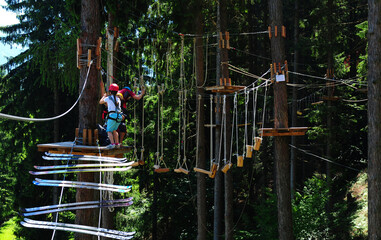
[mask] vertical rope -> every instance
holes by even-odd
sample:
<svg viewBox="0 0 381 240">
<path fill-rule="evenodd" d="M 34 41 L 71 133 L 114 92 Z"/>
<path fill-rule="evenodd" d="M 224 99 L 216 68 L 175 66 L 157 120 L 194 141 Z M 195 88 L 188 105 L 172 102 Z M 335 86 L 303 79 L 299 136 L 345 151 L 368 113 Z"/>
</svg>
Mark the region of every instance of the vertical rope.
<svg viewBox="0 0 381 240">
<path fill-rule="evenodd" d="M 254 138 L 256 134 L 255 135 L 256 121 L 256 113 L 257 97 L 258 90 L 259 89 L 255 88 L 253 90 L 253 120 L 252 137 L 252 144 L 250 145 L 254 145 Z"/>
<path fill-rule="evenodd" d="M 265 122 L 264 123 L 265 119 L 265 115 L 266 105 L 266 101 L 267 91 L 268 81 L 266 81 L 265 89 L 264 100 L 263 114 L 262 119 L 262 126 L 261 137 L 263 137 L 263 130 Z"/>
<path fill-rule="evenodd" d="M 181 165 L 180 161 L 181 159 L 181 145 L 182 147 L 181 140 L 181 126 L 182 108 L 182 92 L 180 89 L 179 94 L 179 98 L 178 96 L 179 104 L 179 113 L 178 118 L 179 116 L 178 131 L 178 157 L 177 161 L 176 168 L 179 168 Z"/>
<path fill-rule="evenodd" d="M 60 197 L 59 198 L 58 205 L 61 205 L 63 196 L 63 192 L 65 187 L 61 187 Z M 77 136 L 73 142 L 70 152 L 70 155 L 73 151 L 74 145 L 76 144 L 77 138 Z M 59 222 L 58 221 L 58 217 L 59 213 L 57 212 L 55 216 L 55 223 Z M 52 235 L 51 240 L 53 240 L 55 236 L 56 230 L 57 229 L 54 229 Z M 66 172 L 63 176 L 63 180 L 67 179 L 66 178 Z M 68 165 L 70 160 L 69 159 L 66 161 L 66 165 Z"/>
<path fill-rule="evenodd" d="M 223 137 L 221 136 L 224 136 L 224 140 L 226 143 L 226 132 L 224 135 L 224 130 L 226 130 L 225 125 L 226 120 L 225 105 L 226 99 L 226 95 L 224 95 L 223 98 L 223 104 L 222 109 L 223 107 L 222 117 L 220 135 L 219 153 L 219 157 L 217 165 L 219 166 L 221 161 L 221 157 L 222 147 Z M 226 165 L 226 149 L 224 146 L 224 158 L 223 160 Z"/>
<path fill-rule="evenodd" d="M 202 97 L 200 93 L 198 96 L 198 109 L 197 114 L 196 137 L 196 166 L 198 167 L 197 165 L 199 157 L 199 145 L 200 125 L 200 121 L 201 103 L 201 99 Z"/>
<path fill-rule="evenodd" d="M 245 88 L 244 92 L 245 100 L 244 98 L 245 102 L 245 125 L 244 140 L 243 151 L 243 155 L 245 155 L 246 151 L 246 144 L 248 144 L 247 124 L 248 122 L 248 107 L 249 97 L 249 93 L 247 92 L 247 88 Z"/>
<path fill-rule="evenodd" d="M 212 166 L 213 162 L 213 95 L 210 95 L 210 167 Z"/>
<path fill-rule="evenodd" d="M 186 164 L 186 108 L 187 96 L 187 92 L 188 91 L 184 90 L 184 95 L 183 112 L 183 158 L 183 163 L 182 165 Z"/>
<path fill-rule="evenodd" d="M 235 119 L 236 121 L 235 117 L 237 108 L 236 109 L 237 103 L 237 91 L 234 96 L 234 101 L 233 99 L 234 104 L 233 111 L 233 119 L 232 126 L 231 139 L 230 150 L 229 161 L 227 162 L 231 163 L 232 162 L 233 148 L 234 135 L 235 125 L 237 125 Z M 236 133 L 237 135 L 236 139 L 237 145 L 237 151 L 236 155 L 238 155 L 238 133 Z"/>
</svg>

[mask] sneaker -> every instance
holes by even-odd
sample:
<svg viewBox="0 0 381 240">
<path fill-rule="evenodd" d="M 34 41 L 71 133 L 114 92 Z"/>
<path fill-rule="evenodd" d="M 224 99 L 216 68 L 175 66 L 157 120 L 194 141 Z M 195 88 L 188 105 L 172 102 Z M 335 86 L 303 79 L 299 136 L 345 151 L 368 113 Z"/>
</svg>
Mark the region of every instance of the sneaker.
<svg viewBox="0 0 381 240">
<path fill-rule="evenodd" d="M 107 149 L 111 149 L 115 148 L 115 145 L 114 144 L 110 144 L 106 146 Z"/>
<path fill-rule="evenodd" d="M 116 147 L 114 148 L 120 148 L 121 146 L 121 144 L 117 143 L 116 142 L 114 146 Z"/>
</svg>

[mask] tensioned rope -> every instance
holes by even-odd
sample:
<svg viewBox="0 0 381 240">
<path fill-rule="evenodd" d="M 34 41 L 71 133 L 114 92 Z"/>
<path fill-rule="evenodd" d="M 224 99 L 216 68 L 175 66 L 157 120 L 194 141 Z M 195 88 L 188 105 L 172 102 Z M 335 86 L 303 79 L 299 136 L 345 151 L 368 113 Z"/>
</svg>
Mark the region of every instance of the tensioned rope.
<svg viewBox="0 0 381 240">
<path fill-rule="evenodd" d="M 298 150 L 306 154 L 320 159 L 342 167 L 352 170 L 360 172 L 361 170 L 350 167 L 333 161 L 323 157 L 317 155 L 309 152 L 307 150 L 301 149 L 290 144 L 289 145 L 289 146 Z"/>
<path fill-rule="evenodd" d="M 71 108 L 70 107 L 67 111 L 60 115 L 54 117 L 46 118 L 29 118 L 17 116 L 1 113 L 0 114 L 0 118 L 3 118 L 11 120 L 22 121 L 26 121 L 39 122 L 55 120 L 64 116 L 70 112 L 76 105 L 79 101 L 82 95 L 86 85 L 93 60 L 90 63 L 84 84 L 79 96 L 78 97 L 76 101 Z"/>
<path fill-rule="evenodd" d="M 61 205 L 63 196 L 63 192 L 65 187 L 63 186 L 62 185 L 60 195 L 58 203 L 58 205 Z M 72 145 L 70 152 L 70 155 L 73 151 L 73 149 L 75 144 L 77 140 L 77 138 L 75 138 Z M 53 240 L 55 236 L 56 230 L 57 229 L 54 229 L 52 235 L 51 240 Z M 55 221 L 57 224 L 58 220 L 58 217 L 59 213 L 57 212 L 55 216 Z M 66 172 L 63 176 L 63 180 L 67 179 L 66 178 Z M 68 165 L 70 160 L 69 159 L 66 161 L 66 165 Z"/>
</svg>

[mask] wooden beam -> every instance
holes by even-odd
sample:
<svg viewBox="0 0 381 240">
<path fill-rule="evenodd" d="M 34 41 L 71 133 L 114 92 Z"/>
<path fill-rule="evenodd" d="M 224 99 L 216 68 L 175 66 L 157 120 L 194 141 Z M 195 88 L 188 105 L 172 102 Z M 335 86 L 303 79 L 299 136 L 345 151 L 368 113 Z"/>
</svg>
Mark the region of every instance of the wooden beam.
<svg viewBox="0 0 381 240">
<path fill-rule="evenodd" d="M 170 171 L 170 169 L 168 168 L 157 168 L 159 169 L 155 169 L 153 170 L 157 173 L 165 173 Z"/>
<path fill-rule="evenodd" d="M 308 127 L 293 127 L 289 128 L 265 128 L 259 129 L 259 135 L 266 136 L 300 136 L 305 135 L 305 134 L 308 129 Z"/>
</svg>

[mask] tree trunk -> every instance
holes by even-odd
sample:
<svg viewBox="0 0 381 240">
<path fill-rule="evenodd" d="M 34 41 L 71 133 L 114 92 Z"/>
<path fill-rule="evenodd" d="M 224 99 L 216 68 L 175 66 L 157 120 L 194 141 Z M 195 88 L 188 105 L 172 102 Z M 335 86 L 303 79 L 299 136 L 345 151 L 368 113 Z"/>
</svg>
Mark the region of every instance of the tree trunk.
<svg viewBox="0 0 381 240">
<path fill-rule="evenodd" d="M 222 239 L 221 238 L 223 230 L 223 187 L 223 177 L 222 172 L 218 170 L 214 182 L 214 240 Z M 216 84 L 219 85 L 220 83 L 220 77 L 222 77 L 221 71 L 221 50 L 217 44 L 216 54 Z M 215 130 L 215 147 L 214 145 L 215 153 L 215 160 L 217 163 L 221 163 L 221 158 L 219 150 L 220 138 L 221 138 L 220 133 L 220 128 L 216 127 Z M 220 126 L 221 122 L 221 101 L 222 97 L 217 92 L 217 101 L 216 105 L 215 122 L 216 126 Z M 219 33 L 221 30 L 220 4 L 221 0 L 217 4 L 217 43 L 219 43 Z"/>
<path fill-rule="evenodd" d="M 369 11 L 368 20 L 368 74 L 368 124 L 369 128 L 368 137 L 368 192 L 368 236 L 369 240 L 381 239 L 381 195 L 379 194 L 381 190 L 381 107 L 380 109 L 381 101 L 381 17 L 381 0 L 368 0 L 368 7 Z"/>
<path fill-rule="evenodd" d="M 115 229 L 115 222 L 114 218 L 115 216 L 115 211 L 110 212 L 109 208 L 102 208 L 101 212 L 101 216 L 102 228 L 111 229 Z M 108 63 L 107 68 L 111 67 L 111 73 L 112 75 L 107 78 L 112 80 L 111 76 L 114 75 L 115 77 L 116 73 L 115 74 L 116 70 L 117 69 L 115 65 L 116 61 L 115 60 L 116 56 L 114 54 L 116 53 L 113 53 L 111 57 L 113 58 L 108 60 L 111 64 L 109 65 Z M 109 34 L 112 35 L 114 34 L 114 25 L 113 20 L 114 18 L 112 14 L 108 12 L 108 24 Z M 106 181 L 109 175 L 113 176 L 113 172 L 107 172 L 103 173 L 103 175 Z M 109 239 L 111 238 L 102 237 L 101 239 L 104 240 Z M 114 51 L 112 47 L 109 51 Z M 108 184 L 112 184 L 114 183 L 106 182 Z M 109 69 L 107 69 L 107 72 L 110 73 Z M 114 40 L 113 36 L 112 39 Z M 113 195 L 112 191 L 111 194 Z M 113 46 L 113 44 L 110 45 Z"/>
<path fill-rule="evenodd" d="M 95 64 L 89 66 L 91 68 L 83 94 L 79 102 L 79 128 L 81 133 L 83 129 L 95 129 L 96 125 L 96 115 L 99 98 L 98 90 L 99 82 L 97 76 L 98 76 L 95 65 Z M 87 53 L 87 46 L 92 45 L 96 45 L 97 40 L 100 35 L 100 11 L 99 0 L 81 0 L 81 39 L 84 46 L 82 52 Z M 95 211 L 90 209 L 91 210 L 81 210 L 76 212 L 76 224 L 89 225 L 95 226 L 97 221 L 95 216 L 97 215 Z M 77 189 L 76 200 L 78 202 L 94 200 L 94 191 L 86 189 Z M 87 76 L 88 67 L 82 66 L 80 73 L 79 89 L 82 89 Z M 78 181 L 94 182 L 94 173 L 82 173 L 78 175 Z M 92 238 L 91 236 L 82 234 L 75 234 L 75 239 L 87 240 Z M 92 51 L 92 55 L 95 55 L 95 50 L 93 47 Z"/>
<path fill-rule="evenodd" d="M 294 66 L 293 71 L 298 73 L 299 52 L 298 48 L 299 30 L 299 5 L 298 0 L 295 0 L 294 5 L 294 37 L 293 35 L 294 41 L 294 60 L 293 62 Z M 292 200 L 294 197 L 295 186 L 296 158 L 296 148 L 291 148 L 291 177 L 290 181 L 291 195 Z M 292 117 L 291 122 L 293 127 L 298 127 L 297 118 L 297 100 L 298 96 L 297 93 L 297 88 L 293 86 L 292 91 L 292 109 L 291 113 Z M 291 145 L 296 146 L 297 144 L 297 137 L 292 135 L 291 140 Z M 294 74 L 293 83 L 297 85 L 297 78 Z"/>
<path fill-rule="evenodd" d="M 289 240 L 293 239 L 292 213 L 291 206 L 290 177 L 290 170 L 289 147 L 288 149 L 289 139 L 286 137 L 274 137 L 275 162 L 276 184 L 278 215 L 278 231 L 280 240 Z M 277 34 L 274 33 L 271 39 L 271 48 L 272 62 L 278 64 L 283 64 L 285 59 L 284 39 L 281 37 L 280 30 L 283 24 L 283 8 L 281 0 L 269 0 L 269 13 L 271 29 L 274 31 L 276 25 L 278 30 Z M 287 87 L 285 81 L 281 82 L 277 82 L 273 85 L 274 91 L 274 119 L 275 128 L 288 128 L 287 96 Z"/>
<path fill-rule="evenodd" d="M 329 85 L 328 89 L 327 114 L 327 129 L 328 133 L 326 147 L 326 155 L 328 159 L 332 158 L 333 130 L 332 120 L 333 116 L 332 109 L 332 102 L 330 99 L 333 95 L 334 87 L 331 80 L 333 77 L 334 60 L 333 55 L 333 34 L 334 34 L 332 25 L 334 24 L 334 19 L 332 16 L 333 0 L 328 0 L 328 25 L 329 23 L 328 32 L 328 45 L 326 50 L 328 51 L 327 58 L 327 63 L 328 61 L 327 67 L 328 71 L 326 77 L 329 79 L 327 83 Z M 329 161 L 326 164 L 326 174 L 328 190 L 329 190 L 328 199 L 326 209 L 328 216 L 328 226 L 333 226 L 333 218 L 331 214 L 333 206 L 333 202 L 332 195 L 333 197 L 332 188 L 332 183 L 331 185 L 332 180 L 331 171 L 332 165 Z M 333 231 L 330 228 L 329 231 Z"/>
<path fill-rule="evenodd" d="M 204 61 L 203 46 L 203 40 L 202 36 L 203 32 L 203 15 L 201 10 L 202 8 L 202 0 L 197 0 L 195 4 L 196 32 L 196 41 L 195 45 L 196 49 L 196 67 L 197 95 L 201 97 L 198 99 L 196 104 L 197 108 L 197 139 L 198 137 L 197 154 L 198 158 L 195 160 L 197 161 L 196 165 L 200 168 L 205 169 L 206 163 L 206 153 L 205 149 L 206 145 L 205 136 L 205 130 L 204 126 L 205 122 L 204 99 L 202 96 L 204 96 L 204 90 L 203 86 L 206 79 L 204 79 L 204 72 L 203 65 Z M 197 240 L 206 240 L 207 235 L 206 228 L 206 175 L 202 173 L 197 173 L 197 207 L 198 229 Z"/>
</svg>

